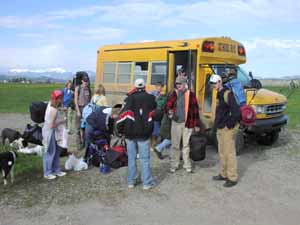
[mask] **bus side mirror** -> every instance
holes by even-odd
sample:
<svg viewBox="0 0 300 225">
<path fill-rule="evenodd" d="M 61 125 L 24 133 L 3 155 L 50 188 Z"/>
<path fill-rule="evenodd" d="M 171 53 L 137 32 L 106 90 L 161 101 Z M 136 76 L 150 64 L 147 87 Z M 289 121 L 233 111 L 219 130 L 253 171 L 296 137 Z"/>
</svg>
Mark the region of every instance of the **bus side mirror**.
<svg viewBox="0 0 300 225">
<path fill-rule="evenodd" d="M 249 71 L 249 76 L 252 80 L 253 79 L 253 75 L 251 71 Z"/>
<path fill-rule="evenodd" d="M 262 83 L 257 79 L 252 79 L 251 82 L 251 86 L 252 88 L 261 89 L 262 87 Z"/>
</svg>

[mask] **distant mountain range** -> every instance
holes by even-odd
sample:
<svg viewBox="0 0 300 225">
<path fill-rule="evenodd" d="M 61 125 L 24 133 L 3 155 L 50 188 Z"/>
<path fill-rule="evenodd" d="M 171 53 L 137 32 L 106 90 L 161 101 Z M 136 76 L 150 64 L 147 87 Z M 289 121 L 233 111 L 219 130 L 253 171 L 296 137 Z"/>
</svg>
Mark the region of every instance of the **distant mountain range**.
<svg viewBox="0 0 300 225">
<path fill-rule="evenodd" d="M 6 72 L 4 71 L 0 72 L 0 80 L 10 80 L 16 78 L 20 78 L 20 77 L 32 80 L 34 82 L 45 82 L 47 81 L 59 83 L 63 83 L 67 81 L 68 80 L 72 80 L 75 75 L 76 72 L 67 71 L 61 68 L 50 68 L 48 69 L 11 69 Z M 89 75 L 91 81 L 94 82 L 95 78 L 95 72 L 93 71 L 86 71 Z"/>
</svg>

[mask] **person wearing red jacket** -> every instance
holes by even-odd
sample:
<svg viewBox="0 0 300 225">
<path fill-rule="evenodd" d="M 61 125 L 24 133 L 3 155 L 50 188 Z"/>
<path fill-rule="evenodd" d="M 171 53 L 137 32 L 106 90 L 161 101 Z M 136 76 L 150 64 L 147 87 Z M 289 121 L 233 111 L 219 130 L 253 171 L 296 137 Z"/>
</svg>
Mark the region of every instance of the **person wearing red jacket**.
<svg viewBox="0 0 300 225">
<path fill-rule="evenodd" d="M 170 95 L 167 101 L 166 106 L 166 111 L 172 120 L 171 129 L 171 136 L 172 146 L 170 154 L 171 161 L 171 165 L 170 172 L 174 173 L 179 167 L 180 159 L 180 143 L 182 138 L 183 149 L 182 147 L 184 165 L 182 166 L 188 173 L 192 173 L 192 167 L 191 162 L 189 157 L 190 149 L 189 144 L 189 140 L 193 130 L 200 131 L 200 124 L 199 109 L 197 101 L 196 96 L 193 92 L 187 89 L 187 77 L 178 76 L 176 79 L 176 88 Z"/>
</svg>

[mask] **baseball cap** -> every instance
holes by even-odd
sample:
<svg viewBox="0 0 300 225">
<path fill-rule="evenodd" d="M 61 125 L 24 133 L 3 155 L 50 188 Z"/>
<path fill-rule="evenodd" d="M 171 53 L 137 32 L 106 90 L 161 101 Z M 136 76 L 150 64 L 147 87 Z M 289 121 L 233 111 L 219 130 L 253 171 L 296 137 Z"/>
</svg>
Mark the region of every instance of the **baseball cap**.
<svg viewBox="0 0 300 225">
<path fill-rule="evenodd" d="M 210 77 L 210 83 L 214 83 L 214 84 L 220 81 L 222 81 L 222 79 L 220 75 L 214 74 Z"/>
<path fill-rule="evenodd" d="M 52 100 L 57 100 L 59 98 L 63 96 L 63 91 L 59 90 L 54 90 L 53 92 L 52 90 L 51 97 Z"/>
<path fill-rule="evenodd" d="M 182 76 L 178 76 L 176 79 L 176 83 L 181 83 L 179 84 L 187 83 L 187 78 Z"/>
<path fill-rule="evenodd" d="M 145 83 L 143 79 L 139 78 L 140 79 L 136 79 L 134 85 L 136 88 L 144 88 L 145 87 Z"/>
</svg>

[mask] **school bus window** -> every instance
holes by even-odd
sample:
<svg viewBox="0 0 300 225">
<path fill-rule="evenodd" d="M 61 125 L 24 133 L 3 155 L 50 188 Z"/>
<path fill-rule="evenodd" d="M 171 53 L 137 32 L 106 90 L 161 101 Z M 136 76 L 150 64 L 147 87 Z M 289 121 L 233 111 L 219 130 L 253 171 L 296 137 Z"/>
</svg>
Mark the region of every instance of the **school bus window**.
<svg viewBox="0 0 300 225">
<path fill-rule="evenodd" d="M 119 63 L 118 66 L 118 83 L 130 83 L 131 71 L 131 67 L 132 63 Z"/>
<path fill-rule="evenodd" d="M 166 62 L 153 62 L 152 65 L 151 83 L 151 84 L 155 84 L 159 82 L 166 84 L 166 82 L 167 66 Z"/>
<path fill-rule="evenodd" d="M 148 62 L 136 62 L 135 65 L 134 76 L 134 80 L 138 79 L 139 78 L 145 79 L 143 80 L 146 82 L 147 82 L 148 66 Z"/>
<path fill-rule="evenodd" d="M 103 81 L 103 83 L 114 83 L 115 81 L 115 73 L 116 63 L 104 63 Z"/>
<path fill-rule="evenodd" d="M 206 113 L 212 112 L 212 88 L 209 81 L 210 80 L 210 76 L 212 75 L 208 74 L 206 78 L 205 85 L 204 103 L 204 112 L 208 112 Z"/>
</svg>

